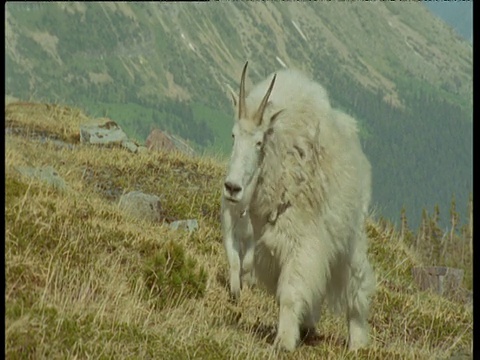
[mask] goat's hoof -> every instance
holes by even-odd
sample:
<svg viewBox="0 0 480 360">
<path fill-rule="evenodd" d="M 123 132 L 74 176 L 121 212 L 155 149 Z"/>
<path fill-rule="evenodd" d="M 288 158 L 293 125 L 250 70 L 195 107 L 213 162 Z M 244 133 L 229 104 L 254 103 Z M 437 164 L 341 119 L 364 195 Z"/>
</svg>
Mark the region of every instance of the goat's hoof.
<svg viewBox="0 0 480 360">
<path fill-rule="evenodd" d="M 348 344 L 348 347 L 349 351 L 355 351 L 359 349 L 367 347 L 369 344 L 369 340 L 368 335 L 364 334 L 358 334 L 354 337 L 350 337 Z"/>
<path fill-rule="evenodd" d="M 242 285 L 241 282 L 240 277 L 231 277 L 230 282 L 229 290 L 230 300 L 231 301 L 235 303 L 238 303 L 240 296 L 241 289 Z"/>
<path fill-rule="evenodd" d="M 247 285 L 250 288 L 252 288 L 256 286 L 256 278 L 254 275 L 250 274 L 245 274 L 242 279 L 243 283 Z"/>
<path fill-rule="evenodd" d="M 229 299 L 232 303 L 237 304 L 238 304 L 240 297 L 240 289 L 236 290 L 231 290 L 229 293 Z"/>
<path fill-rule="evenodd" d="M 293 352 L 297 346 L 296 342 L 294 338 L 290 337 L 281 336 L 277 335 L 277 337 L 276 337 L 273 345 L 276 351 L 280 351 Z"/>
<path fill-rule="evenodd" d="M 237 305 L 239 302 L 239 296 L 237 295 L 230 294 L 229 301 L 233 304 Z"/>
<path fill-rule="evenodd" d="M 300 330 L 300 336 L 302 343 L 309 344 L 317 342 L 319 340 L 320 336 L 317 331 L 315 327 L 301 327 Z"/>
<path fill-rule="evenodd" d="M 358 349 L 367 347 L 369 344 L 369 332 L 368 325 L 364 322 L 360 321 L 356 321 L 350 320 L 349 331 L 348 349 L 351 351 L 359 350 Z"/>
</svg>

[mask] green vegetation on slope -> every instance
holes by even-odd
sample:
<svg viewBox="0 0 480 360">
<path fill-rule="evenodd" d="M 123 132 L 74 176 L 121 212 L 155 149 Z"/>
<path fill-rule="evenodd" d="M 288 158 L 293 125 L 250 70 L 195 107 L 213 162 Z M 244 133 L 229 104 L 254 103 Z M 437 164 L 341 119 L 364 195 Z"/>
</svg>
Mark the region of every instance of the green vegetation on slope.
<svg viewBox="0 0 480 360">
<path fill-rule="evenodd" d="M 378 290 L 373 299 L 371 315 L 372 345 L 354 354 L 346 351 L 346 328 L 343 317 L 325 312 L 318 326 L 321 336 L 315 344 L 303 344 L 292 355 L 272 353 L 272 345 L 278 313 L 274 299 L 259 289 L 244 289 L 238 307 L 229 303 L 226 282 L 227 265 L 223 251 L 219 222 L 220 192 L 225 164 L 211 158 L 185 156 L 158 152 L 134 154 L 120 147 L 105 148 L 80 144 L 78 125 L 90 119 L 78 110 L 54 105 L 27 103 L 10 103 L 6 109 L 6 203 L 5 273 L 6 277 L 5 350 L 7 358 L 83 358 L 238 359 L 421 359 L 444 358 L 460 353 L 472 356 L 472 309 L 462 303 L 418 291 L 412 282 L 411 268 L 419 263 L 417 256 L 391 227 L 384 227 L 370 219 L 366 225 L 371 246 L 369 254 L 377 275 Z M 158 195 L 167 214 L 178 219 L 196 218 L 200 227 L 193 233 L 172 230 L 166 225 L 131 219 L 120 210 L 116 201 L 104 194 L 105 179 L 125 192 L 136 190 Z M 52 165 L 69 186 L 66 192 L 58 191 L 41 182 L 22 177 L 15 167 L 24 165 L 37 166 Z M 54 142 L 38 140 L 38 135 L 50 139 L 59 139 L 73 146 L 58 148 Z"/>
</svg>

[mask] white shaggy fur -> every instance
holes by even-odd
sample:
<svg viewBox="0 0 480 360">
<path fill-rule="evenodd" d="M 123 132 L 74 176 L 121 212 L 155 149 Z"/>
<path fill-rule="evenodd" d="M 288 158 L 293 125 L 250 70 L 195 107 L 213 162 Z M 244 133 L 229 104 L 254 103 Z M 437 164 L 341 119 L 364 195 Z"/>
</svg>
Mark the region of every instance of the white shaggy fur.
<svg viewBox="0 0 480 360">
<path fill-rule="evenodd" d="M 353 118 L 331 107 L 325 89 L 295 70 L 281 70 L 272 81 L 272 75 L 252 89 L 242 106 L 241 95 L 236 103 L 240 109 L 233 130 L 235 138 L 231 161 L 224 188 L 224 201 L 231 204 L 246 203 L 253 228 L 255 274 L 259 282 L 271 293 L 275 295 L 280 308 L 278 329 L 274 346 L 291 352 L 299 343 L 301 331 L 314 332 L 320 317 L 320 306 L 325 298 L 334 308 L 346 311 L 349 333 L 349 348 L 353 350 L 368 345 L 369 332 L 367 320 L 370 299 L 375 287 L 375 276 L 367 258 L 367 239 L 364 228 L 371 192 L 371 167 L 361 148 L 356 122 Z M 260 112 L 262 99 L 269 102 Z M 269 85 L 274 87 L 268 96 Z M 253 194 L 248 195 L 249 189 L 254 189 Z"/>
</svg>

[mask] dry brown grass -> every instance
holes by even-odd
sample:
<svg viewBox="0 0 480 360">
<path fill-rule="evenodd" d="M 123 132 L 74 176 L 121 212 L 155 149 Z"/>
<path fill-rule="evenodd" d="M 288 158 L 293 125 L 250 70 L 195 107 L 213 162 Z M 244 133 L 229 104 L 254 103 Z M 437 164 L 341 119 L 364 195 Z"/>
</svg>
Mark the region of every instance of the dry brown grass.
<svg viewBox="0 0 480 360">
<path fill-rule="evenodd" d="M 225 277 L 226 269 L 218 218 L 219 214 L 220 187 L 224 166 L 213 158 L 191 158 L 177 154 L 157 153 L 133 154 L 122 148 L 105 148 L 80 144 L 78 124 L 88 119 L 78 111 L 53 105 L 13 104 L 6 108 L 6 127 L 17 129 L 6 136 L 6 240 L 5 244 L 6 300 L 6 354 L 9 359 L 111 358 L 120 359 L 312 359 L 422 359 L 445 358 L 460 351 L 472 354 L 472 311 L 463 305 L 426 293 L 421 293 L 413 286 L 410 271 L 417 261 L 392 229 L 383 229 L 371 220 L 367 225 L 371 243 L 370 255 L 378 277 L 378 290 L 373 300 L 371 316 L 372 346 L 353 355 L 345 348 L 346 330 L 343 317 L 326 312 L 318 326 L 321 336 L 312 343 L 300 346 L 293 355 L 273 353 L 271 343 L 275 333 L 277 309 L 273 299 L 258 289 L 245 289 L 237 306 L 228 302 Z M 106 187 L 114 187 L 123 191 L 140 190 L 160 196 L 165 210 L 174 218 L 198 218 L 199 229 L 191 234 L 173 231 L 165 225 L 130 219 L 117 208 L 116 199 L 105 195 Z M 69 191 L 59 192 L 38 181 L 22 177 L 14 168 L 20 165 L 53 166 L 69 185 Z M 149 289 L 146 274 L 169 274 L 167 266 L 161 262 L 153 267 L 155 257 L 167 253 L 178 266 L 177 281 L 164 280 L 162 289 Z M 58 146 L 51 142 L 39 141 L 35 134 L 56 138 L 74 145 L 73 149 Z M 193 287 L 181 286 L 189 280 Z M 203 268 L 207 277 L 199 276 Z M 172 243 L 179 246 L 171 251 Z"/>
</svg>

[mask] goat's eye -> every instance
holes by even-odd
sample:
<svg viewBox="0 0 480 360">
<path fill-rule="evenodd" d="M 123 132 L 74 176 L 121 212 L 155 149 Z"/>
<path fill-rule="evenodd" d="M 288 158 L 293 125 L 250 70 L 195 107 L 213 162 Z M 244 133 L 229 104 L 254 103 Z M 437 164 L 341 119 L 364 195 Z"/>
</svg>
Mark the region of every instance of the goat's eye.
<svg viewBox="0 0 480 360">
<path fill-rule="evenodd" d="M 232 135 L 232 139 L 236 138 L 234 137 L 236 136 L 232 133 L 231 137 Z"/>
<path fill-rule="evenodd" d="M 257 147 L 261 147 L 262 145 L 262 141 L 258 141 L 256 144 Z"/>
</svg>

